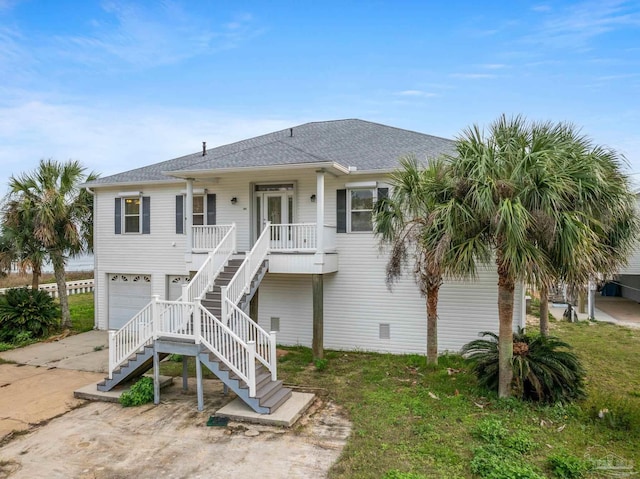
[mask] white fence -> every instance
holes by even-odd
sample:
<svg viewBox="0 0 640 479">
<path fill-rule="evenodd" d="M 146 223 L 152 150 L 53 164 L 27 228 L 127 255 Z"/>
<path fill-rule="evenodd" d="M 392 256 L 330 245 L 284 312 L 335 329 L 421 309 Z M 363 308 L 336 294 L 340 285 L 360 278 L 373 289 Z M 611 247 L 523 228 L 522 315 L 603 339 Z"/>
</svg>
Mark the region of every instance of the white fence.
<svg viewBox="0 0 640 479">
<path fill-rule="evenodd" d="M 94 279 L 87 279 L 85 280 L 70 281 L 66 283 L 67 291 L 68 295 L 78 294 L 92 292 L 94 291 Z M 39 284 L 39 289 L 47 292 L 54 298 L 58 298 L 58 288 L 56 283 Z M 0 289 L 0 294 L 4 294 L 4 292 L 11 288 Z"/>
</svg>

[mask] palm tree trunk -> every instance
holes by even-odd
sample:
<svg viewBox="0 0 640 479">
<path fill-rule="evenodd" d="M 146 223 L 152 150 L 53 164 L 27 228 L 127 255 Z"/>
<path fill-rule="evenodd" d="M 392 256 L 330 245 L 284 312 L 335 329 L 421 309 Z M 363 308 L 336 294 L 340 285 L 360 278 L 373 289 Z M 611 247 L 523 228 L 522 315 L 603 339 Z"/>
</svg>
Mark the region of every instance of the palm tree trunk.
<svg viewBox="0 0 640 479">
<path fill-rule="evenodd" d="M 511 396 L 513 373 L 512 365 L 513 349 L 513 318 L 514 298 L 515 282 L 505 274 L 501 274 L 501 269 L 499 266 L 498 297 L 499 329 L 499 339 L 498 343 L 499 351 L 499 383 L 498 394 L 500 398 L 506 398 Z"/>
<path fill-rule="evenodd" d="M 438 298 L 440 285 L 440 281 L 430 284 L 427 291 L 427 364 L 437 365 L 438 361 L 438 350 L 437 327 L 438 317 L 437 312 Z"/>
<path fill-rule="evenodd" d="M 64 261 L 63 255 L 57 252 L 51 254 L 51 258 L 54 270 L 54 274 L 58 290 L 58 295 L 60 303 L 62 316 L 61 325 L 62 328 L 67 329 L 71 328 L 72 326 L 68 301 L 65 272 Z"/>
<path fill-rule="evenodd" d="M 540 318 L 540 334 L 545 337 L 549 335 L 549 321 L 548 314 L 549 316 L 548 305 L 548 286 L 544 285 L 540 287 L 540 304 L 539 308 Z"/>
<path fill-rule="evenodd" d="M 39 289 L 39 278 L 41 275 L 41 266 L 39 265 L 33 264 L 32 267 L 32 290 L 35 290 L 34 291 Z"/>
</svg>

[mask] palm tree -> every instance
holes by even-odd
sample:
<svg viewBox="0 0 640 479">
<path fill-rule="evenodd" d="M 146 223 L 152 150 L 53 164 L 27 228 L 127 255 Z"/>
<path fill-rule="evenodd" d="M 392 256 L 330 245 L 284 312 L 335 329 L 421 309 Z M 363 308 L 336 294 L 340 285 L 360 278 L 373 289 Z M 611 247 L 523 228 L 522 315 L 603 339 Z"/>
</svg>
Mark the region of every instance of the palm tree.
<svg viewBox="0 0 640 479">
<path fill-rule="evenodd" d="M 445 277 L 467 277 L 475 275 L 475 262 L 457 256 L 459 249 L 457 239 L 463 225 L 472 224 L 470 216 L 459 199 L 457 184 L 450 174 L 448 165 L 442 158 L 429 161 L 426 167 L 422 167 L 414 157 L 407 157 L 400 160 L 400 168 L 391 174 L 392 195 L 377 202 L 374 216 L 375 232 L 381 239 L 381 245 L 391 245 L 390 257 L 387 267 L 387 282 L 389 289 L 402 274 L 409 255 L 413 257 L 413 273 L 422 295 L 426 297 L 427 323 L 427 364 L 437 364 L 438 356 L 437 325 L 438 319 L 437 310 L 439 291 Z M 473 236 L 468 228 L 466 238 Z"/>
<path fill-rule="evenodd" d="M 582 135 L 571 125 L 560 125 L 562 131 L 563 153 L 556 158 L 555 167 L 567 173 L 573 181 L 575 192 L 572 196 L 572 210 L 565 214 L 580 215 L 576 226 L 581 227 L 582 232 L 569 226 L 559 228 L 554 232 L 542 231 L 552 239 L 547 242 L 541 241 L 540 245 L 545 248 L 555 269 L 552 281 L 564 281 L 576 289 L 588 283 L 598 273 L 610 275 L 624 265 L 632 252 L 639 225 L 634 209 L 635 197 L 631 192 L 628 178 L 620 173 L 623 161 L 619 154 L 613 150 L 594 145 L 590 139 Z M 548 314 L 548 285 L 544 281 L 540 286 L 540 333 L 545 336 L 549 335 Z"/>
<path fill-rule="evenodd" d="M 529 124 L 520 116 L 509 118 L 503 115 L 491 124 L 487 136 L 476 126 L 465 130 L 457 142 L 457 156 L 452 158 L 452 174 L 469 182 L 469 188 L 465 201 L 473 211 L 494 253 L 498 276 L 499 354 L 499 397 L 510 397 L 512 383 L 513 331 L 512 323 L 515 285 L 520 281 L 541 285 L 549 284 L 551 277 L 585 277 L 598 271 L 596 266 L 605 262 L 597 253 L 605 238 L 599 232 L 611 231 L 610 248 L 614 242 L 623 243 L 633 230 L 634 221 L 628 216 L 629 194 L 626 178 L 620 173 L 616 155 L 605 155 L 598 161 L 584 155 L 572 128 L 564 124 L 539 123 Z M 626 223 L 629 229 L 616 237 L 612 229 L 604 228 L 603 216 L 606 207 L 601 203 L 606 201 L 615 223 Z M 611 192 L 609 183 L 595 180 L 603 173 L 616 185 L 616 195 Z"/>
<path fill-rule="evenodd" d="M 60 163 L 50 160 L 41 160 L 37 169 L 31 173 L 10 178 L 9 184 L 10 190 L 9 201 L 14 203 L 17 212 L 30 220 L 29 227 L 34 239 L 39 242 L 53 266 L 60 300 L 62 316 L 61 326 L 65 328 L 71 327 L 65 277 L 66 258 L 86 252 L 90 248 L 91 240 L 87 235 L 91 232 L 92 216 L 92 196 L 79 186 L 82 182 L 94 179 L 98 176 L 93 173 L 86 176 L 83 168 L 77 160 Z"/>
<path fill-rule="evenodd" d="M 40 242 L 34 238 L 31 226 L 32 222 L 29 216 L 31 212 L 22 210 L 14 199 L 5 204 L 1 226 L 2 230 L 0 245 L 0 268 L 7 271 L 16 262 L 21 272 L 31 271 L 32 279 L 32 289 L 37 290 L 39 286 L 39 281 L 42 271 L 42 265 L 46 257 L 46 252 Z"/>
</svg>

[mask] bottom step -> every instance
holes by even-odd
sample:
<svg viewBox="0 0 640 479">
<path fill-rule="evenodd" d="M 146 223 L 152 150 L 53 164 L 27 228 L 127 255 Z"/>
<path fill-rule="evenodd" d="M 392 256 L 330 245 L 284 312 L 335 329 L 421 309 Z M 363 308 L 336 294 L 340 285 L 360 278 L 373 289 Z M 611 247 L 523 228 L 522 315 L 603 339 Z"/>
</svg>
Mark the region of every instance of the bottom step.
<svg viewBox="0 0 640 479">
<path fill-rule="evenodd" d="M 273 413 L 269 414 L 261 414 L 254 411 L 238 397 L 215 413 L 216 417 L 225 417 L 231 420 L 266 425 L 290 427 L 299 419 L 315 400 L 315 395 L 310 393 L 295 392 L 291 392 L 291 397 Z"/>
</svg>

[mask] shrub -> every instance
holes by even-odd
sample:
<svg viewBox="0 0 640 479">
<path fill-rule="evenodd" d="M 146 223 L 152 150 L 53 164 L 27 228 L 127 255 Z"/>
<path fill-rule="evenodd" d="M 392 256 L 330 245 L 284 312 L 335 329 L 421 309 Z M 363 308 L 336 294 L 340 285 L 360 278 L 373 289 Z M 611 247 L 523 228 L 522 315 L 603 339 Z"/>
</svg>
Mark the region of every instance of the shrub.
<svg viewBox="0 0 640 479">
<path fill-rule="evenodd" d="M 0 296 L 0 342 L 23 343 L 33 338 L 39 338 L 47 335 L 58 326 L 60 315 L 59 308 L 53 299 L 46 292 L 27 288 L 14 288 L 6 291 L 4 295 Z"/>
<path fill-rule="evenodd" d="M 497 443 L 503 440 L 508 434 L 508 430 L 503 425 L 501 420 L 494 418 L 486 418 L 477 424 L 472 433 L 474 437 L 478 438 L 490 443 Z"/>
<path fill-rule="evenodd" d="M 550 469 L 555 476 L 562 479 L 578 479 L 586 476 L 586 475 L 592 468 L 590 463 L 574 456 L 558 453 L 550 456 L 547 461 Z"/>
<path fill-rule="evenodd" d="M 548 403 L 567 402 L 584 398 L 584 371 L 576 355 L 567 350 L 571 347 L 557 338 L 537 335 L 527 335 L 521 331 L 514 335 L 513 356 L 512 362 L 514 375 L 512 387 L 514 395 L 520 398 Z M 463 355 L 473 363 L 473 370 L 478 379 L 480 385 L 491 390 L 497 390 L 499 379 L 498 350 L 498 336 L 490 332 L 485 332 L 480 334 L 491 339 L 481 339 L 470 342 L 463 347 Z"/>
<path fill-rule="evenodd" d="M 328 360 L 326 359 L 314 359 L 314 363 L 317 371 L 323 371 L 327 368 L 328 362 Z"/>
<path fill-rule="evenodd" d="M 153 379 L 149 377 L 142 377 L 134 384 L 133 384 L 129 390 L 122 393 L 119 400 L 123 407 L 137 406 L 151 402 L 154 398 L 154 388 Z"/>
<path fill-rule="evenodd" d="M 525 462 L 510 450 L 492 445 L 478 447 L 474 452 L 474 456 L 470 464 L 471 472 L 485 479 L 544 479 L 544 476 L 538 473 L 533 466 Z"/>
</svg>

